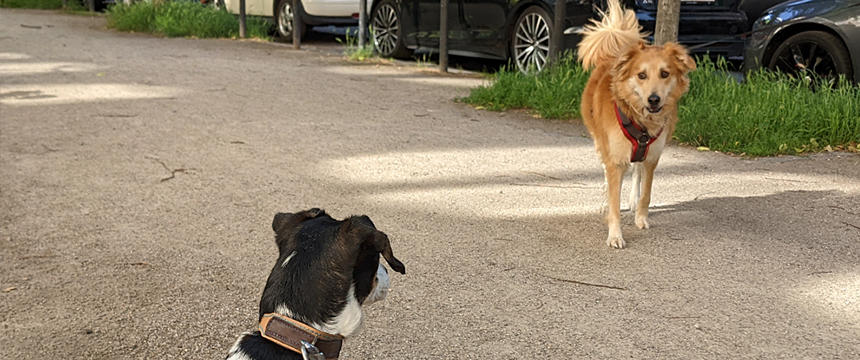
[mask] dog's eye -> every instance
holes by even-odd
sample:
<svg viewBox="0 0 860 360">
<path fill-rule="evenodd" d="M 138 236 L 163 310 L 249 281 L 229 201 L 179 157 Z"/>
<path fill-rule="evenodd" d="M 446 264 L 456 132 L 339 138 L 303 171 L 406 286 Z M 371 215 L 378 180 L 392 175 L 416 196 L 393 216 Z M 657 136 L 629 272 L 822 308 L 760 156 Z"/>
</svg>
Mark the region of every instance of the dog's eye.
<svg viewBox="0 0 860 360">
<path fill-rule="evenodd" d="M 638 78 L 643 80 L 647 78 L 647 74 L 645 72 L 641 72 L 638 74 Z"/>
<path fill-rule="evenodd" d="M 660 73 L 661 78 L 667 78 L 669 76 L 669 72 L 664 70 Z"/>
</svg>

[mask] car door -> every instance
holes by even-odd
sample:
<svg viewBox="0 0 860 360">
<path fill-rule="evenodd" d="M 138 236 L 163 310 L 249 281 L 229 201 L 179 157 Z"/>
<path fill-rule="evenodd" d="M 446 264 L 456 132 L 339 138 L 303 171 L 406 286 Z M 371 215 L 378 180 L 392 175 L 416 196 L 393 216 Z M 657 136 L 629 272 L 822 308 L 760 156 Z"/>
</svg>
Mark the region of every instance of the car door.
<svg viewBox="0 0 860 360">
<path fill-rule="evenodd" d="M 588 23 L 589 19 L 593 18 L 596 14 L 594 4 L 595 6 L 595 1 L 591 0 L 567 0 L 566 7 L 564 30 L 568 30 L 568 35 L 573 35 L 577 31 L 582 28 L 582 26 Z"/>
<path fill-rule="evenodd" d="M 511 31 L 521 12 L 536 3 L 531 2 L 527 3 L 521 0 L 462 0 L 464 4 L 463 28 L 468 32 L 469 36 L 468 46 L 470 50 L 479 52 L 486 56 L 505 59 L 508 54 Z M 566 8 L 565 21 L 563 25 L 563 30 L 572 27 L 581 27 L 593 15 L 592 0 L 566 0 Z M 552 15 L 554 2 L 548 2 L 544 8 Z"/>
<path fill-rule="evenodd" d="M 462 4 L 461 27 L 464 37 L 456 49 L 468 53 L 475 53 L 471 56 L 476 56 L 506 58 L 508 19 L 512 1 L 506 0 L 457 0 Z"/>
<path fill-rule="evenodd" d="M 439 48 L 440 28 L 440 12 L 441 6 L 439 0 L 413 0 L 418 2 L 417 13 L 415 17 L 418 31 L 417 36 L 418 45 L 422 47 L 435 48 Z M 449 49 L 458 48 L 462 40 L 461 12 L 463 0 L 449 0 L 448 7 L 448 29 Z"/>
<path fill-rule="evenodd" d="M 272 0 L 246 0 L 245 7 L 245 12 L 247 15 L 258 16 L 272 16 L 273 9 Z M 224 0 L 225 8 L 230 12 L 237 15 L 240 11 L 240 4 L 239 0 Z"/>
</svg>

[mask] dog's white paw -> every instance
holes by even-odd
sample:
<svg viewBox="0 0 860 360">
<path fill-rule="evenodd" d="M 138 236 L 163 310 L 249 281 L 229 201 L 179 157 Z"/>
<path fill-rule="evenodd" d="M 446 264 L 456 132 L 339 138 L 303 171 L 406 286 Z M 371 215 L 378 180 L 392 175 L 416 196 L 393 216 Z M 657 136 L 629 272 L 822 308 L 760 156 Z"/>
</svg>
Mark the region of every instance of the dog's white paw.
<svg viewBox="0 0 860 360">
<path fill-rule="evenodd" d="M 607 239 L 607 245 L 613 248 L 620 249 L 624 248 L 626 244 L 622 236 L 620 235 L 610 235 Z"/>
<path fill-rule="evenodd" d="M 637 228 L 642 229 L 649 229 L 650 227 L 647 217 L 643 216 L 636 216 L 635 221 Z"/>
</svg>

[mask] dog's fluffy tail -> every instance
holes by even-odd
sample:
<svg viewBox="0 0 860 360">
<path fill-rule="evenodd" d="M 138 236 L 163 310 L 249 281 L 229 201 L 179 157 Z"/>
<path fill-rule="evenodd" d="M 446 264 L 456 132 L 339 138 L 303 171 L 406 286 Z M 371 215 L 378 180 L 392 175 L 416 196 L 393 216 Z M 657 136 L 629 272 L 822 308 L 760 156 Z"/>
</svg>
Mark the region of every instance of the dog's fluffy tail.
<svg viewBox="0 0 860 360">
<path fill-rule="evenodd" d="M 610 61 L 619 56 L 628 48 L 639 43 L 647 35 L 642 33 L 634 11 L 622 8 L 619 0 L 607 0 L 608 6 L 607 11 L 599 10 L 601 20 L 591 19 L 591 24 L 586 25 L 580 32 L 583 36 L 578 46 L 578 57 L 585 69 L 590 69 L 603 62 Z"/>
</svg>

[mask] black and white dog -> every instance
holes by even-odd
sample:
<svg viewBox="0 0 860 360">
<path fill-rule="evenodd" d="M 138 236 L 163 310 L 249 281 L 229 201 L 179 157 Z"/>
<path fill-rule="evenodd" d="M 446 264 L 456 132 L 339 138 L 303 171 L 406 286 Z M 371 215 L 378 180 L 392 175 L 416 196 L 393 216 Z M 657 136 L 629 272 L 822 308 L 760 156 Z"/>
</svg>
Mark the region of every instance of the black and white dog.
<svg viewBox="0 0 860 360">
<path fill-rule="evenodd" d="M 361 306 L 385 299 L 389 286 L 388 272 L 379 260 L 380 253 L 393 270 L 405 275 L 405 266 L 394 257 L 387 235 L 377 229 L 367 216 L 353 216 L 341 221 L 336 220 L 317 208 L 295 213 L 279 213 L 275 215 L 272 226 L 276 234 L 279 257 L 267 281 L 260 303 L 260 330 L 242 334 L 229 351 L 227 360 L 274 359 L 302 359 L 297 339 L 287 339 L 309 334 L 308 342 L 331 340 L 337 345 L 320 347 L 326 353 L 324 358 L 331 359 L 338 356 L 342 339 L 356 334 L 362 322 Z M 281 333 L 274 331 L 275 325 L 279 325 Z"/>
</svg>

